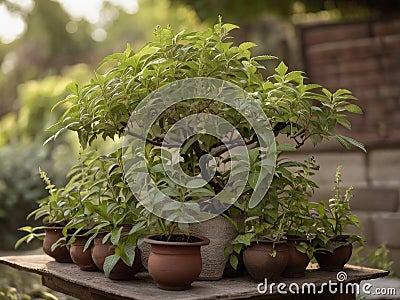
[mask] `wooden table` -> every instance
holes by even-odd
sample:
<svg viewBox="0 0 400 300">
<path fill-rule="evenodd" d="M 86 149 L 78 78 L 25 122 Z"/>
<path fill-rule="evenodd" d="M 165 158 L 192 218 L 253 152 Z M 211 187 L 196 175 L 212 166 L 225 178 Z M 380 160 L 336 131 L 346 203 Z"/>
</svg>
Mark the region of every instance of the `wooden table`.
<svg viewBox="0 0 400 300">
<path fill-rule="evenodd" d="M 190 300 L 205 299 L 239 299 L 254 298 L 277 299 L 322 299 L 326 300 L 333 299 L 355 299 L 355 295 L 333 295 L 328 292 L 321 295 L 307 295 L 303 296 L 291 294 L 279 295 L 275 287 L 272 294 L 260 294 L 257 290 L 258 283 L 254 281 L 249 277 L 231 278 L 225 278 L 218 281 L 195 281 L 192 285 L 192 289 L 185 291 L 165 291 L 157 288 L 148 273 L 138 273 L 134 281 L 122 282 L 113 281 L 104 277 L 102 272 L 84 272 L 73 264 L 66 264 L 58 263 L 46 255 L 28 255 L 26 256 L 10 256 L 0 257 L 0 263 L 7 265 L 20 270 L 38 274 L 42 276 L 42 284 L 52 289 L 83 300 L 124 299 L 153 300 L 178 299 Z M 300 285 L 304 283 L 313 283 L 318 287 L 329 281 L 337 282 L 336 273 L 322 271 L 315 269 L 309 269 L 305 277 L 298 279 L 283 279 L 279 281 L 287 286 L 294 282 Z M 382 277 L 388 275 L 388 271 L 346 265 L 345 270 L 347 277 L 343 284 L 360 282 L 364 280 Z"/>
</svg>

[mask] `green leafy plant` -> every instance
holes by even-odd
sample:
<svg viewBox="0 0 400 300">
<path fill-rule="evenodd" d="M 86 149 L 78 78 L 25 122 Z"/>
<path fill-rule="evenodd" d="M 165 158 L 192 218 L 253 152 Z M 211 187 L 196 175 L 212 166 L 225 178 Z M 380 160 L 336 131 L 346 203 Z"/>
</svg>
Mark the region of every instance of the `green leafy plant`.
<svg viewBox="0 0 400 300">
<path fill-rule="evenodd" d="M 137 202 L 124 178 L 124 174 L 122 170 L 122 150 L 119 149 L 107 155 L 96 156 L 96 152 L 90 151 L 82 155 L 81 162 L 72 168 L 70 172 L 70 180 L 67 186 L 73 185 L 74 189 L 69 188 L 71 193 L 76 193 L 75 204 L 78 208 L 73 217 L 63 230 L 65 236 L 70 231 L 74 232 L 69 238 L 68 245 L 73 243 L 77 235 L 85 235 L 89 237 L 84 249 L 87 250 L 94 238 L 100 233 L 104 233 L 103 244 L 109 241 L 115 246 L 115 254 L 107 257 L 104 264 L 104 271 L 107 278 L 117 262 L 122 259 L 125 264 L 132 266 L 135 256 L 135 249 L 142 237 L 148 233 L 145 220 L 140 214 L 142 209 L 137 207 Z"/>
<path fill-rule="evenodd" d="M 238 259 L 238 255 L 253 242 L 267 240 L 276 243 L 285 239 L 287 235 L 299 237 L 310 241 L 316 236 L 315 222 L 310 212 L 310 206 L 308 200 L 313 190 L 317 186 L 309 177 L 314 175 L 314 171 L 320 169 L 312 156 L 303 163 L 292 161 L 279 160 L 275 170 L 275 174 L 268 193 L 260 203 L 255 207 L 249 209 L 247 204 L 243 203 L 240 204 L 245 212 L 246 218 L 244 228 L 238 228 L 239 235 L 232 241 L 233 251 L 230 257 L 231 264 L 236 270 Z M 312 248 L 309 244 L 302 242 L 297 246 L 300 251 L 312 256 Z M 274 256 L 276 252 L 272 251 L 270 255 Z"/>
<path fill-rule="evenodd" d="M 235 46 L 230 40 L 230 31 L 239 28 L 233 24 L 223 24 L 220 18 L 218 23 L 202 32 L 180 32 L 175 34 L 171 28 L 156 28 L 153 40 L 135 53 L 128 44 L 125 52 L 112 54 L 103 60 L 90 83 L 86 85 L 71 84 L 67 87 L 70 95 L 54 106 L 69 105 L 68 109 L 54 125 L 48 129 L 53 133 L 48 142 L 57 138 L 65 131 L 76 132 L 82 147 L 86 148 L 100 139 L 113 140 L 123 135 L 131 115 L 146 96 L 160 88 L 181 79 L 200 77 L 209 77 L 223 80 L 236 85 L 249 93 L 261 107 L 269 119 L 273 133 L 278 138 L 276 147 L 278 160 L 286 151 L 296 151 L 308 141 L 317 146 L 323 139 L 334 138 L 347 148 L 355 146 L 365 150 L 363 145 L 351 138 L 335 133 L 336 126 L 342 126 L 351 129 L 345 113 L 363 113 L 353 101 L 357 99 L 347 90 L 341 89 L 332 93 L 318 84 L 306 84 L 305 73 L 291 70 L 281 61 L 272 72 L 262 65 L 261 61 L 277 59 L 271 55 L 252 56 L 251 49 L 257 45 L 248 41 Z M 316 186 L 307 177 L 314 166 L 307 170 L 301 162 L 279 161 L 269 191 L 259 203 L 250 203 L 250 198 L 255 189 L 261 170 L 260 162 L 263 155 L 263 150 L 253 128 L 243 115 L 228 105 L 213 100 L 191 99 L 176 104 L 165 110 L 154 122 L 147 137 L 134 132 L 130 133 L 147 142 L 143 159 L 152 179 L 163 193 L 176 201 L 162 208 L 170 217 L 167 221 L 148 213 L 134 201 L 122 173 L 121 164 L 116 157 L 118 167 L 100 168 L 85 192 L 81 190 L 78 199 L 85 206 L 83 221 L 88 210 L 94 212 L 95 219 L 94 232 L 109 228 L 114 241 L 122 235 L 121 223 L 139 207 L 146 218 L 147 228 L 156 228 L 168 238 L 176 231 L 188 233 L 188 226 L 176 222 L 182 214 L 181 204 L 210 198 L 222 191 L 232 173 L 230 168 L 231 158 L 227 156 L 228 149 L 221 141 L 211 135 L 200 133 L 188 138 L 179 150 L 179 164 L 186 174 L 206 183 L 202 188 L 183 187 L 170 180 L 162 165 L 163 159 L 172 162 L 173 152 L 160 148 L 167 133 L 175 124 L 185 116 L 202 113 L 215 115 L 227 121 L 235 127 L 249 149 L 250 175 L 241 194 L 232 196 L 239 199 L 227 213 L 227 217 L 240 213 L 247 217 L 242 233 L 234 242 L 234 251 L 239 254 L 240 247 L 249 245 L 251 240 L 265 238 L 278 242 L 287 232 L 296 230 L 300 234 L 306 234 L 306 217 L 295 219 L 290 211 L 299 202 L 304 203 L 310 189 Z M 201 159 L 205 155 L 212 156 L 216 164 L 214 177 L 210 181 L 202 172 Z M 146 179 L 137 172 L 136 184 L 139 186 Z M 298 212 L 306 216 L 306 207 L 299 206 Z M 84 173 L 88 173 L 92 166 L 84 166 Z M 150 201 L 160 201 L 160 199 L 144 199 Z M 269 165 L 275 165 L 275 159 Z"/>
<path fill-rule="evenodd" d="M 40 177 L 41 177 L 46 186 L 45 187 L 49 194 L 48 196 L 38 201 L 39 207 L 30 213 L 27 217 L 27 219 L 34 217 L 35 221 L 41 219 L 43 224 L 50 226 L 56 225 L 63 226 L 72 218 L 71 211 L 68 209 L 71 198 L 67 195 L 64 194 L 64 188 L 57 189 L 43 170 L 39 168 Z M 44 226 L 33 227 L 29 226 L 25 226 L 18 229 L 27 233 L 27 234 L 18 240 L 15 245 L 16 249 L 24 242 L 30 243 L 34 238 L 43 239 L 44 237 L 44 233 L 37 233 L 38 230 L 43 231 Z"/>
<path fill-rule="evenodd" d="M 360 227 L 360 222 L 357 216 L 351 213 L 350 203 L 349 202 L 352 195 L 351 193 L 353 188 L 349 187 L 343 195 L 340 188 L 341 180 L 341 167 L 339 166 L 336 171 L 335 180 L 335 184 L 333 190 L 335 193 L 333 198 L 313 205 L 316 221 L 317 230 L 317 235 L 313 242 L 316 251 L 327 250 L 331 252 L 341 246 L 357 242 L 361 244 L 363 243 L 363 237 L 353 234 L 345 236 L 347 226 L 353 226 Z"/>
<path fill-rule="evenodd" d="M 394 265 L 394 261 L 390 259 L 389 255 L 390 251 L 387 247 L 385 243 L 380 246 L 372 249 L 364 255 L 361 254 L 366 248 L 362 245 L 356 248 L 354 252 L 354 260 L 356 264 L 379 269 L 386 270 L 390 272 L 389 276 L 398 277 L 400 275 L 396 269 L 395 271 Z"/>
</svg>

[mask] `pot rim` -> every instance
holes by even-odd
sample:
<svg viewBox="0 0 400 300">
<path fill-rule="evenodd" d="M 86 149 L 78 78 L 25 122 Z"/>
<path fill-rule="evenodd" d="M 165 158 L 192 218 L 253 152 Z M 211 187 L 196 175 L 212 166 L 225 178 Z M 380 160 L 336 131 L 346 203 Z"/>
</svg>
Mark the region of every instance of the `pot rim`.
<svg viewBox="0 0 400 300">
<path fill-rule="evenodd" d="M 254 244 L 286 244 L 287 242 L 287 240 L 285 239 L 277 241 L 274 241 L 264 238 L 257 240 L 252 240 L 251 243 Z"/>
<path fill-rule="evenodd" d="M 46 225 L 42 227 L 46 230 L 63 230 L 64 228 L 64 226 L 48 226 Z"/>
<path fill-rule="evenodd" d="M 292 241 L 309 242 L 311 242 L 312 239 L 308 239 L 304 237 L 293 235 L 286 235 L 286 238 L 287 242 Z"/>
<path fill-rule="evenodd" d="M 146 236 L 143 241 L 151 245 L 156 245 L 175 246 L 182 246 L 184 247 L 199 246 L 209 245 L 210 241 L 208 238 L 201 235 L 195 234 L 193 234 L 189 235 L 200 239 L 202 240 L 198 242 L 191 242 L 193 243 L 187 242 L 173 242 L 161 241 L 153 239 L 155 237 L 161 235 L 159 234 L 154 234 L 147 236 Z"/>
</svg>

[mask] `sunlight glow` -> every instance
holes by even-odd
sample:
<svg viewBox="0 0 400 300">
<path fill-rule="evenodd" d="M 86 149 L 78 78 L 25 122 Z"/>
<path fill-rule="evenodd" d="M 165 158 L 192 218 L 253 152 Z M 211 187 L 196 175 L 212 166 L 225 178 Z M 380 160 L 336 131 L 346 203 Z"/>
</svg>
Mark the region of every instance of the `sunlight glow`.
<svg viewBox="0 0 400 300">
<path fill-rule="evenodd" d="M 102 11 L 103 3 L 107 2 L 116 7 L 120 8 L 129 14 L 133 14 L 137 12 L 139 7 L 137 0 L 58 0 L 65 11 L 71 16 L 72 20 L 71 22 L 67 24 L 66 29 L 69 33 L 73 33 L 77 30 L 75 21 L 82 19 L 84 19 L 93 24 L 97 25 L 92 34 L 93 39 L 100 41 L 106 38 L 106 34 L 103 33 L 104 29 L 98 28 L 104 25 L 107 21 L 111 21 L 119 15 L 112 15 L 112 11 Z M 22 16 L 16 13 L 10 12 L 4 4 L 0 4 L 0 42 L 6 44 L 11 43 L 22 35 L 26 28 L 26 24 Z M 34 0 L 7 0 L 11 3 L 15 4 L 24 12 L 30 12 L 34 6 Z"/>
<path fill-rule="evenodd" d="M 22 35 L 26 28 L 26 25 L 22 17 L 14 13 L 9 12 L 4 4 L 0 4 L 0 42 L 7 44 L 12 42 L 16 39 L 21 35 Z"/>
</svg>

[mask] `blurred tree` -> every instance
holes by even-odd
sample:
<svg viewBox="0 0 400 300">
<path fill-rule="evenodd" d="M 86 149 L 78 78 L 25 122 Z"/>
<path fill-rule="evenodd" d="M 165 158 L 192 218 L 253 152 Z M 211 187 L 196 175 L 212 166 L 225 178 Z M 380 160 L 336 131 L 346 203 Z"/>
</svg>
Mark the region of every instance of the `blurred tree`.
<svg viewBox="0 0 400 300">
<path fill-rule="evenodd" d="M 138 0 L 139 9 L 135 14 L 131 14 L 105 0 L 101 12 L 101 19 L 98 24 L 92 24 L 84 19 L 73 18 L 65 12 L 59 2 L 51 0 L 34 0 L 34 8 L 27 12 L 10 0 L 0 0 L 0 4 L 5 4 L 7 8 L 21 16 L 25 20 L 27 28 L 24 34 L 20 38 L 9 44 L 0 44 L 0 63 L 2 67 L 0 74 L 0 116 L 12 110 L 18 110 L 19 104 L 16 100 L 16 88 L 18 84 L 27 80 L 42 78 L 47 75 L 58 74 L 63 66 L 84 62 L 91 65 L 96 65 L 101 58 L 110 53 L 124 49 L 128 41 L 135 48 L 140 48 L 150 37 L 156 25 L 165 26 L 169 24 L 178 30 L 185 28 L 197 29 L 201 26 L 195 13 L 190 9 L 181 5 L 175 5 L 172 9 L 168 0 Z M 105 33 L 105 38 L 99 38 L 94 34 L 96 30 Z"/>
<path fill-rule="evenodd" d="M 345 18 L 358 17 L 362 16 L 366 17 L 386 15 L 400 12 L 400 2 L 396 0 L 377 1 L 373 0 L 328 0 L 324 1 L 318 0 L 272 0 L 268 1 L 264 0 L 253 0 L 250 2 L 246 0 L 217 0 L 169 0 L 174 4 L 184 4 L 193 8 L 201 20 L 214 22 L 218 15 L 224 16 L 225 21 L 232 22 L 240 25 L 250 23 L 256 22 L 267 15 L 273 15 L 285 17 L 291 16 L 294 12 L 294 5 L 301 5 L 305 8 L 305 12 L 315 12 L 336 9 L 340 11 L 340 15 Z"/>
</svg>

